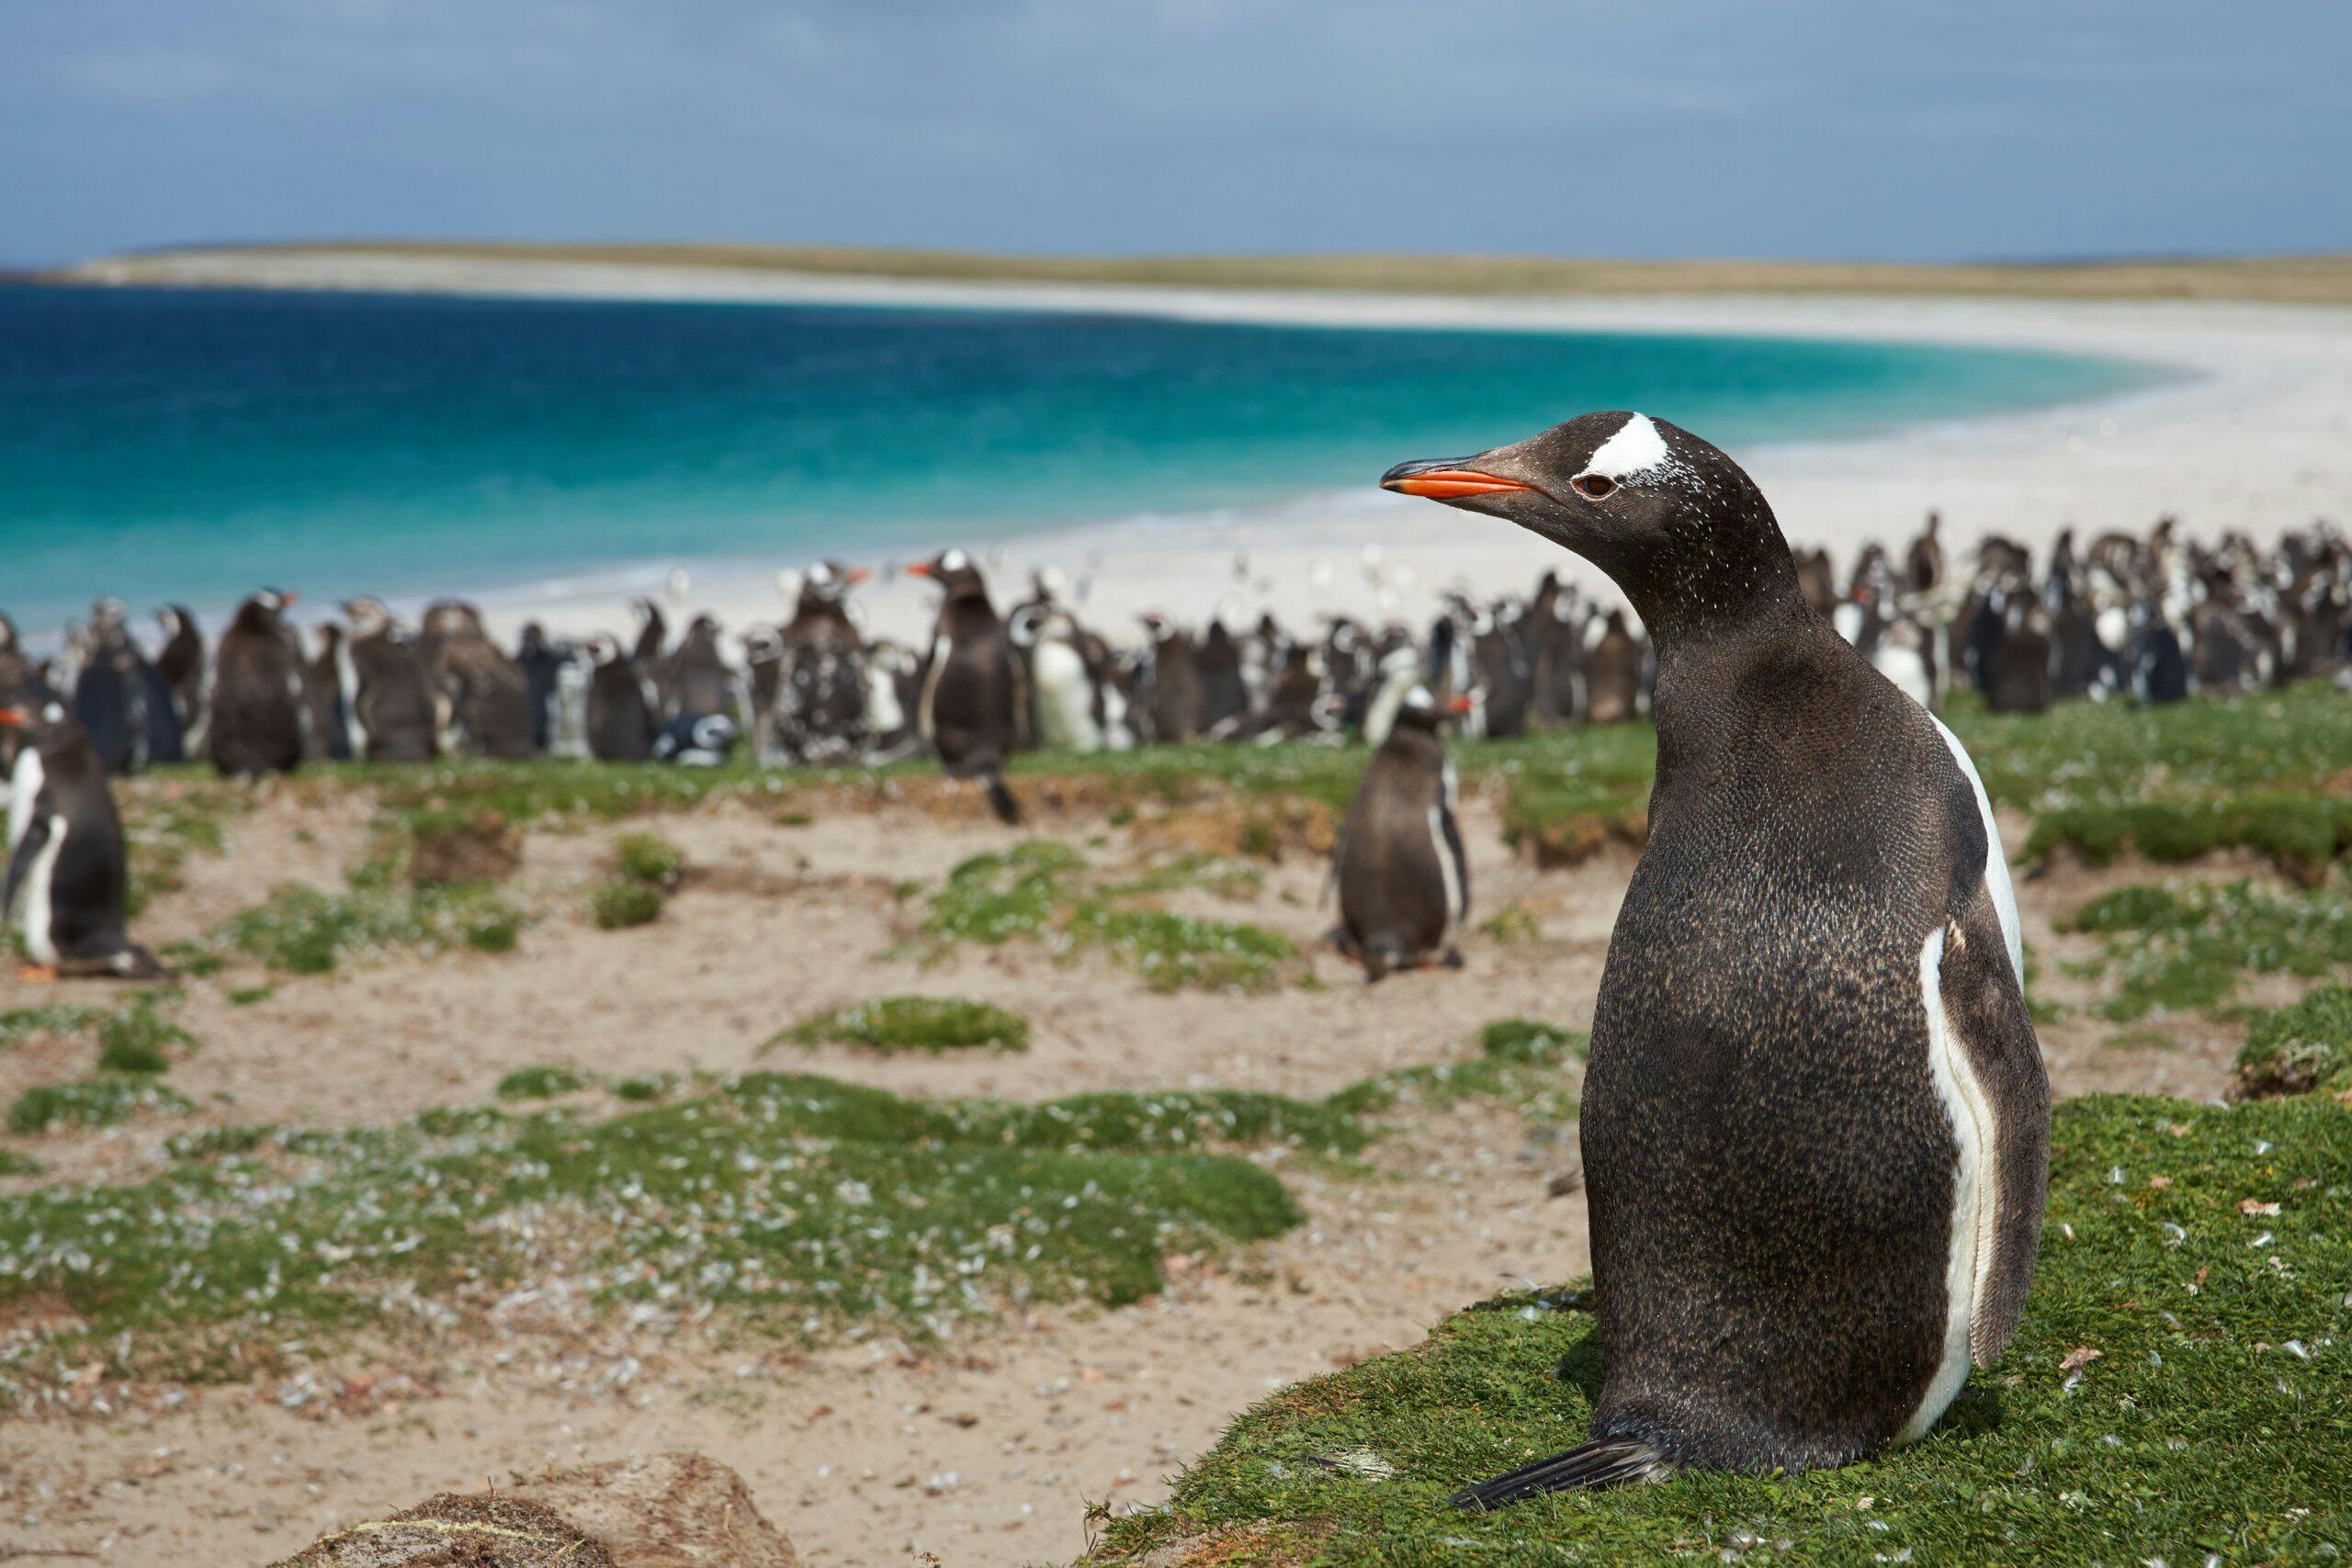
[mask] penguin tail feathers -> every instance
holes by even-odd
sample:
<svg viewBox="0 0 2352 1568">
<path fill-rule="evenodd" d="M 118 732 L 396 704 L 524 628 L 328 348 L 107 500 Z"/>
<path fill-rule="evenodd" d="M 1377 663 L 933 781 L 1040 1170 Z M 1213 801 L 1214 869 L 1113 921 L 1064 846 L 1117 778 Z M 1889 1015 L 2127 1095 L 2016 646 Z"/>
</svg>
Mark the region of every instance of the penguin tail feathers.
<svg viewBox="0 0 2352 1568">
<path fill-rule="evenodd" d="M 1639 1438 L 1616 1438 L 1593 1440 L 1457 1493 L 1448 1500 L 1456 1507 L 1473 1511 L 1498 1508 L 1543 1493 L 1608 1488 L 1664 1479 L 1675 1468 L 1654 1445 Z"/>
<path fill-rule="evenodd" d="M 984 778 L 983 786 L 989 804 L 999 820 L 1008 826 L 1020 826 L 1024 818 L 1020 803 L 1007 786 L 1001 773 L 992 772 Z"/>
</svg>

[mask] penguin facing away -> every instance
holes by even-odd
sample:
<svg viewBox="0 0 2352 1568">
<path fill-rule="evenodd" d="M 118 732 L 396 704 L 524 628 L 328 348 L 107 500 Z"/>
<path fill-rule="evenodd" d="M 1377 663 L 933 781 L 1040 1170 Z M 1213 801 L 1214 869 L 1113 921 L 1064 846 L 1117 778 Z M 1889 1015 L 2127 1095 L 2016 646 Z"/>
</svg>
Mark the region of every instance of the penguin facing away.
<svg viewBox="0 0 2352 1568">
<path fill-rule="evenodd" d="M 362 596 L 344 605 L 349 625 L 338 655 L 338 676 L 353 757 L 370 761 L 420 761 L 432 760 L 438 749 L 436 715 L 414 644 L 394 623 L 389 610 L 379 601 Z"/>
<path fill-rule="evenodd" d="M 217 771 L 224 775 L 251 777 L 273 772 L 290 772 L 300 765 L 304 752 L 304 698 L 299 652 L 283 615 L 299 595 L 266 588 L 245 600 L 218 643 L 207 730 L 208 750 Z"/>
<path fill-rule="evenodd" d="M 30 964 L 18 977 L 36 983 L 66 976 L 149 979 L 166 973 L 153 954 L 127 937 L 128 882 L 124 836 L 104 769 L 87 734 L 55 703 L 37 711 L 23 706 L 0 709 L 0 727 L 23 731 L 37 764 L 28 768 L 20 755 L 17 780 L 34 783 L 19 831 L 13 831 L 0 912 L 15 912 Z"/>
<path fill-rule="evenodd" d="M 1586 1443 L 1457 1495 L 1462 1506 L 1496 1506 L 1534 1493 L 1657 1479 L 1684 1467 L 1752 1472 L 1840 1465 L 1919 1438 L 2017 1330 L 2041 1228 L 2048 1161 L 2048 1084 L 2022 993 L 2016 907 L 1989 806 L 1964 751 L 1941 724 L 1895 690 L 1806 605 L 1786 542 L 1763 495 L 1727 456 L 1675 425 L 1623 412 L 1594 413 L 1473 458 L 1398 465 L 1383 486 L 1509 521 L 1586 557 L 1616 580 L 1648 629 L 1657 653 L 1657 763 L 1647 844 L 1622 907 L 1597 999 L 1582 1115 L 1598 1312 L 1608 1359 Z"/>
<path fill-rule="evenodd" d="M 990 600 L 981 573 L 965 551 L 951 547 L 931 561 L 908 567 L 909 573 L 938 583 L 944 594 L 922 681 L 916 715 L 918 730 L 951 778 L 980 781 L 994 814 L 1010 826 L 1023 819 L 1019 804 L 1002 781 L 1004 760 L 1015 743 L 1021 698 L 1010 640 Z"/>
<path fill-rule="evenodd" d="M 1363 774 L 1334 848 L 1333 873 L 1339 894 L 1340 923 L 1334 936 L 1342 953 L 1363 966 L 1368 982 L 1376 982 L 1393 970 L 1462 963 L 1450 940 L 1468 915 L 1468 867 L 1455 815 L 1456 779 L 1440 730 L 1448 716 L 1469 712 L 1471 698 L 1459 694 L 1442 705 L 1424 684 L 1417 684 L 1402 697 L 1390 730 Z"/>
<path fill-rule="evenodd" d="M 589 753 L 598 761 L 643 761 L 650 759 L 659 724 L 635 661 L 610 635 L 597 634 L 587 639 L 586 650 L 591 665 L 585 705 L 585 737 Z"/>
</svg>

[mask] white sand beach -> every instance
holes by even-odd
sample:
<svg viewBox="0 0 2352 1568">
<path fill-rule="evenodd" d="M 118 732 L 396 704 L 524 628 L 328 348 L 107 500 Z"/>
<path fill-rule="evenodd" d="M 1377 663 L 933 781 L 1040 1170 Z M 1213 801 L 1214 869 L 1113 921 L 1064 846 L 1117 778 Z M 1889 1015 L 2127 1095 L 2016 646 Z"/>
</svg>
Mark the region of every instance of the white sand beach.
<svg viewBox="0 0 2352 1568">
<path fill-rule="evenodd" d="M 925 282 L 719 267 L 275 250 L 164 254 L 90 263 L 74 275 L 88 282 L 781 303 L 910 304 L 1132 313 L 1186 320 L 1373 326 L 1775 335 L 2035 348 L 2128 358 L 2187 373 L 2181 379 L 2090 404 L 1921 428 L 1855 442 L 1760 446 L 1735 451 L 1766 490 L 1792 542 L 1830 546 L 1842 565 L 1866 539 L 1907 540 L 1928 507 L 1941 509 L 1951 547 L 1996 531 L 2041 544 L 2063 527 L 2143 530 L 2168 512 L 2202 535 L 2241 526 L 2260 536 L 2352 512 L 2352 310 L 2263 304 L 1745 296 L 1516 298 Z M 1300 624 L 1325 611 L 1420 615 L 1443 586 L 1464 581 L 1489 592 L 1521 585 L 1572 558 L 1537 540 L 1377 492 L 1368 473 L 1362 492 L 1306 497 L 1271 513 L 1177 516 L 1009 538 L 940 538 L 986 554 L 1001 592 L 1046 564 L 1087 583 L 1086 613 L 1117 636 L 1150 607 L 1197 617 L 1216 604 L 1251 617 L 1262 607 Z M 620 598 L 659 589 L 670 562 L 648 562 L 641 570 L 483 596 L 494 622 L 507 631 L 534 617 L 562 632 L 616 625 Z M 695 569 L 688 602 L 738 626 L 780 613 L 775 570 L 805 563 L 785 558 Z M 876 630 L 911 637 L 927 624 L 930 595 L 920 582 L 885 580 L 863 595 Z M 1530 433 L 1498 429 L 1498 444 Z"/>
</svg>

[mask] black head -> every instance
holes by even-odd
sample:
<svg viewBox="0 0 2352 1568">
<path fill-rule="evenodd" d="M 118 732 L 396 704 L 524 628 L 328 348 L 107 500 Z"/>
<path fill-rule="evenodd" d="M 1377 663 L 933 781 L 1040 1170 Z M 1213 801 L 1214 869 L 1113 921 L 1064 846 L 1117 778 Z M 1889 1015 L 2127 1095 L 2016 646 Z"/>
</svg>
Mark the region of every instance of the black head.
<svg viewBox="0 0 2352 1568">
<path fill-rule="evenodd" d="M 1588 558 L 1617 581 L 1646 624 L 1675 638 L 1768 608 L 1801 604 L 1792 558 L 1767 502 L 1744 471 L 1716 447 L 1667 422 L 1621 411 L 1586 414 L 1518 443 L 1467 457 L 1401 463 L 1383 477 L 1382 487 L 1510 521 Z"/>
<path fill-rule="evenodd" d="M 1408 690 L 1398 704 L 1394 719 L 1395 728 L 1435 735 L 1442 732 L 1453 718 L 1473 711 L 1473 699 L 1466 695 L 1457 695 L 1440 701 L 1426 684 L 1418 682 Z"/>
<path fill-rule="evenodd" d="M 852 589 L 867 580 L 869 572 L 864 569 L 847 567 L 838 562 L 827 560 L 814 563 L 801 578 L 798 599 L 803 604 L 834 606 L 844 602 Z"/>
<path fill-rule="evenodd" d="M 930 580 L 939 585 L 948 599 L 986 596 L 986 586 L 978 567 L 967 552 L 958 547 L 949 547 L 927 562 L 915 563 L 906 569 L 910 575 Z"/>
<path fill-rule="evenodd" d="M 280 626 L 285 611 L 298 601 L 299 593 L 266 588 L 255 592 L 242 604 L 235 618 L 238 626 L 249 631 L 273 631 Z"/>
</svg>

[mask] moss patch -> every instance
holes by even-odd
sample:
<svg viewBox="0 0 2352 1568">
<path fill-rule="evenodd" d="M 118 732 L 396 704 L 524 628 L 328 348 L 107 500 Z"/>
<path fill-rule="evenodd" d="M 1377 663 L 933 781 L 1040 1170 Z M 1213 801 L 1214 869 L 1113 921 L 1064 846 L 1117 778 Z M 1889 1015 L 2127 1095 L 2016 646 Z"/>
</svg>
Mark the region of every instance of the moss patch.
<svg viewBox="0 0 2352 1568">
<path fill-rule="evenodd" d="M 548 1099 L 574 1092 L 587 1086 L 587 1079 L 576 1070 L 563 1066 L 547 1065 L 520 1068 L 501 1077 L 494 1091 L 497 1098 L 503 1100 Z"/>
<path fill-rule="evenodd" d="M 95 1129 L 120 1124 L 141 1113 L 181 1115 L 193 1111 L 192 1102 L 168 1086 L 143 1075 L 121 1074 L 34 1087 L 21 1093 L 8 1112 L 8 1129 L 18 1134 L 36 1134 L 59 1129 Z M 0 1300 L 6 1299 L 5 1288 L 0 1288 Z"/>
<path fill-rule="evenodd" d="M 1249 1562 L 1641 1562 L 1747 1554 L 1804 1562 L 2170 1561 L 2304 1562 L 2352 1548 L 2352 1422 L 2341 1393 L 2351 1377 L 2352 1112 L 2314 1098 L 2222 1110 L 2147 1098 L 2097 1096 L 2058 1108 L 2049 1224 L 2023 1331 L 1924 1442 L 1873 1462 L 1792 1477 L 1682 1476 L 1662 1486 L 1536 1500 L 1493 1515 L 1464 1515 L 1444 1506 L 1451 1490 L 1581 1439 L 1602 1362 L 1592 1319 L 1532 1293 L 1500 1297 L 1446 1321 L 1425 1346 L 1283 1390 L 1240 1417 L 1215 1450 L 1182 1476 L 1169 1506 L 1112 1523 L 1095 1562 L 1217 1562 L 1226 1546 L 1250 1542 Z"/>
<path fill-rule="evenodd" d="M 661 889 L 648 883 L 630 880 L 612 880 L 597 886 L 591 897 L 590 909 L 594 924 L 602 931 L 626 930 L 649 924 L 659 918 L 666 903 Z"/>
<path fill-rule="evenodd" d="M 2352 990 L 2339 985 L 2316 988 L 2295 1005 L 2266 1014 L 2253 1022 L 2236 1062 L 2240 1091 L 2252 1098 L 2320 1091 L 2337 1094 L 2352 1091 Z"/>
<path fill-rule="evenodd" d="M 152 1074 L 167 1071 L 174 1054 L 197 1050 L 198 1043 L 189 1032 L 160 1016 L 152 997 L 141 997 L 125 1009 L 105 1019 L 98 1027 L 100 1051 L 96 1064 L 103 1071 Z"/>
<path fill-rule="evenodd" d="M 968 1048 L 1016 1053 L 1029 1047 L 1029 1024 L 1019 1015 L 977 998 L 901 996 L 874 999 L 810 1018 L 773 1038 L 768 1046 L 787 1043 L 811 1047 L 825 1044 L 846 1044 L 886 1054 L 910 1051 L 937 1053 Z"/>
<path fill-rule="evenodd" d="M 2117 889 L 2087 904 L 2068 921 L 2073 929 L 2103 936 L 2101 957 L 2075 967 L 2085 976 L 2110 976 L 2116 994 L 2096 1006 L 2098 1016 L 2120 1023 L 2189 1011 L 2213 1011 L 2233 1001 L 2246 973 L 2326 979 L 2352 972 L 2352 898 L 2340 882 L 2311 892 L 2280 892 L 2241 882 L 2222 886 L 2136 886 Z"/>
<path fill-rule="evenodd" d="M 334 893 L 297 883 L 281 886 L 261 905 L 233 916 L 207 938 L 204 945 L 216 953 L 233 952 L 259 961 L 274 972 L 292 976 L 333 974 L 346 961 L 404 946 L 443 950 L 462 946 L 493 952 L 512 949 L 524 916 L 482 885 L 406 886 L 390 862 L 373 862 L 354 874 L 346 889 Z"/>
<path fill-rule="evenodd" d="M 684 873 L 684 852 L 669 840 L 652 832 L 638 831 L 623 835 L 615 844 L 614 863 L 616 875 L 624 880 L 643 883 L 666 891 L 676 888 Z"/>
<path fill-rule="evenodd" d="M 1150 906 L 1150 898 L 1189 885 L 1231 886 L 1225 872 L 1191 859 L 1142 875 L 1108 876 L 1091 874 L 1082 856 L 1064 844 L 1030 840 L 1004 852 L 978 855 L 956 867 L 944 886 L 933 896 L 922 931 L 935 944 L 968 940 L 992 945 L 1021 938 L 1040 942 L 1059 958 L 1097 950 L 1138 973 L 1155 991 L 1190 987 L 1260 991 L 1278 987 L 1297 961 L 1296 948 L 1287 938 L 1252 924 L 1196 917 Z"/>
</svg>

